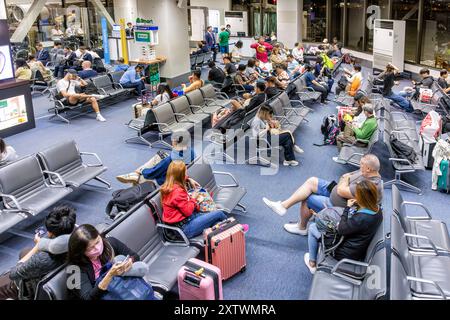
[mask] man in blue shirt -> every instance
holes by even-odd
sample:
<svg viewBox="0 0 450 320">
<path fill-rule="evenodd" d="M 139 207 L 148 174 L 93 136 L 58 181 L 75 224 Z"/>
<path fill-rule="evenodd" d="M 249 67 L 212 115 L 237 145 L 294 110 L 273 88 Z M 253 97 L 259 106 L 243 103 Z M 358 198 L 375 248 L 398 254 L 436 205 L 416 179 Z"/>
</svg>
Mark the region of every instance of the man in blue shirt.
<svg viewBox="0 0 450 320">
<path fill-rule="evenodd" d="M 92 69 L 92 65 L 90 61 L 84 61 L 82 64 L 82 68 L 83 70 L 78 73 L 79 77 L 82 79 L 89 79 L 98 76 L 98 72 Z"/>
<path fill-rule="evenodd" d="M 306 87 L 311 88 L 315 91 L 320 92 L 321 94 L 321 103 L 326 104 L 326 100 L 328 95 L 328 87 L 327 85 L 323 83 L 319 83 L 313 73 L 313 68 L 311 65 L 307 64 L 308 65 L 305 65 L 306 72 L 305 77 Z"/>
<path fill-rule="evenodd" d="M 48 51 L 44 49 L 42 44 L 40 43 L 39 42 L 36 46 L 36 59 L 41 62 L 45 67 L 50 60 L 50 55 Z"/>
<path fill-rule="evenodd" d="M 207 49 L 213 51 L 213 60 L 215 63 L 216 59 L 217 52 L 216 47 L 216 38 L 211 26 L 209 26 L 207 27 L 207 31 L 205 34 L 205 40 Z"/>
<path fill-rule="evenodd" d="M 143 67 L 139 65 L 137 65 L 137 66 L 133 68 L 131 67 L 126 71 L 120 80 L 120 84 L 125 88 L 134 88 L 139 96 L 140 94 L 141 96 L 142 91 L 146 89 L 144 81 L 145 79 L 146 78 L 141 75 L 142 70 L 143 72 Z"/>
</svg>

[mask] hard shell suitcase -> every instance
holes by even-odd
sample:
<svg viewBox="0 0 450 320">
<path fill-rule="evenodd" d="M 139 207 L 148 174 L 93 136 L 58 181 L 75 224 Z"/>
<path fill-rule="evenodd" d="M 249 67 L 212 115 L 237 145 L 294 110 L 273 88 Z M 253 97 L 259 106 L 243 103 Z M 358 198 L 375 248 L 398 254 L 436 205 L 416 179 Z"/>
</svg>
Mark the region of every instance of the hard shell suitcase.
<svg viewBox="0 0 450 320">
<path fill-rule="evenodd" d="M 442 173 L 442 174 L 438 179 L 438 190 L 442 192 L 450 193 L 450 177 L 449 160 L 442 160 L 440 164 L 440 169 Z"/>
<path fill-rule="evenodd" d="M 180 300 L 223 300 L 222 282 L 221 271 L 219 268 L 208 263 L 194 258 L 187 261 L 178 273 L 178 282 L 179 296 Z"/>
<path fill-rule="evenodd" d="M 209 263 L 214 265 L 221 269 L 222 279 L 225 280 L 230 278 L 237 273 L 245 271 L 246 265 L 246 260 L 245 237 L 243 226 L 238 221 L 233 218 L 229 218 L 215 226 L 204 231 L 205 249 L 205 260 Z"/>
<path fill-rule="evenodd" d="M 419 145 L 421 152 L 424 164 L 426 169 L 430 170 L 432 169 L 434 164 L 433 151 L 436 145 L 436 143 L 429 143 L 425 142 L 422 136 L 420 138 Z"/>
</svg>

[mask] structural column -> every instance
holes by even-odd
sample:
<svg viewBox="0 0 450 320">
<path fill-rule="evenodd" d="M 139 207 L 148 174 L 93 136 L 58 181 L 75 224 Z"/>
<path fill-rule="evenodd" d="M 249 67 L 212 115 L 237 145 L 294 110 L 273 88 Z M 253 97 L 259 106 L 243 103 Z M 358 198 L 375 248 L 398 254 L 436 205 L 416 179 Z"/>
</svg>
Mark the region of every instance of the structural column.
<svg viewBox="0 0 450 320">
<path fill-rule="evenodd" d="M 114 0 L 113 4 L 114 6 L 114 10 L 115 22 L 116 24 L 120 24 L 120 19 L 124 18 L 127 22 L 131 22 L 134 24 L 135 21 L 138 16 L 138 13 L 137 0 Z"/>
<path fill-rule="evenodd" d="M 294 44 L 302 41 L 302 30 L 303 4 L 303 0 L 279 0 L 277 3 L 277 37 L 279 41 L 283 43 L 289 48 L 293 48 Z"/>
<path fill-rule="evenodd" d="M 172 86 L 177 86 L 182 82 L 186 82 L 188 76 L 190 72 L 190 66 L 189 55 L 190 53 L 188 27 L 188 17 L 186 7 L 180 8 L 177 5 L 177 1 L 171 0 L 137 0 L 138 16 L 145 19 L 151 19 L 159 28 L 159 45 L 156 46 L 157 55 L 161 55 L 167 57 L 167 62 L 162 65 L 161 72 L 161 77 L 166 79 Z"/>
</svg>

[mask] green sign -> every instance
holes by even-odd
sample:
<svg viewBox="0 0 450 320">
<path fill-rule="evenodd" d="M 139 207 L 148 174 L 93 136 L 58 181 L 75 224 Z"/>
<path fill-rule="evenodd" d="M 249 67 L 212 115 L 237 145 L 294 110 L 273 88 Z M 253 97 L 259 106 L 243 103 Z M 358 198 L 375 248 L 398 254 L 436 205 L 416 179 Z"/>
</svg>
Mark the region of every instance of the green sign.
<svg viewBox="0 0 450 320">
<path fill-rule="evenodd" d="M 151 37 L 149 32 L 135 31 L 135 38 L 136 42 L 152 43 L 151 42 Z"/>
</svg>

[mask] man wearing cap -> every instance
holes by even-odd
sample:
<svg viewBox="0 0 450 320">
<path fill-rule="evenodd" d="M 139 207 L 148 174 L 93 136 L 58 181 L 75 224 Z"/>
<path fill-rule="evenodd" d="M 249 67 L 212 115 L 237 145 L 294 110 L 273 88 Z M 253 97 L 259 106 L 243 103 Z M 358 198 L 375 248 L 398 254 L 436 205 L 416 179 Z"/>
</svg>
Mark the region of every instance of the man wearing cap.
<svg viewBox="0 0 450 320">
<path fill-rule="evenodd" d="M 88 95 L 84 93 L 77 93 L 76 90 L 81 87 L 85 87 L 89 84 L 79 77 L 77 71 L 73 69 L 69 69 L 66 74 L 62 79 L 57 82 L 57 90 L 60 95 L 65 98 L 68 104 L 74 106 L 78 105 L 79 103 L 86 102 L 90 103 L 93 109 L 96 113 L 96 120 L 102 122 L 106 122 L 105 118 L 101 115 L 97 99 L 98 98 L 100 99 L 104 97 L 100 95 Z"/>
<path fill-rule="evenodd" d="M 152 158 L 148 162 L 131 173 L 115 177 L 118 181 L 126 184 L 130 183 L 134 185 L 150 180 L 156 181 L 158 185 L 162 185 L 165 182 L 167 170 L 171 162 L 177 160 L 182 160 L 187 165 L 193 162 L 195 158 L 195 154 L 190 145 L 190 134 L 187 132 L 174 132 L 171 137 L 172 143 L 172 150 L 169 156 L 158 162 L 159 159 Z M 194 179 L 188 179 L 192 186 L 200 186 Z"/>
<path fill-rule="evenodd" d="M 339 152 L 345 143 L 353 145 L 360 143 L 366 146 L 369 141 L 374 133 L 377 129 L 378 125 L 374 113 L 374 109 L 371 104 L 367 104 L 363 106 L 363 112 L 366 119 L 361 126 L 354 122 L 346 122 L 344 132 L 340 133 L 337 138 L 337 145 Z M 333 161 L 340 163 L 339 157 L 333 157 Z"/>
</svg>

